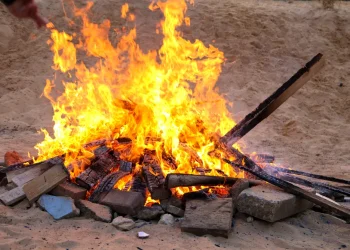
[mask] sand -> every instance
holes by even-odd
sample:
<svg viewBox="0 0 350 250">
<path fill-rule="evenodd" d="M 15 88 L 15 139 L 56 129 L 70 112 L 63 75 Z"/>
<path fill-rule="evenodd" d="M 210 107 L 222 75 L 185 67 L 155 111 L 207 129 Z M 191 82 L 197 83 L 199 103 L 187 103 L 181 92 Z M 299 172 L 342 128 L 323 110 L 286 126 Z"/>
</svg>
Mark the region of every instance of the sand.
<svg viewBox="0 0 350 250">
<path fill-rule="evenodd" d="M 183 30 L 188 39 L 198 38 L 207 44 L 212 43 L 225 53 L 227 59 L 217 87 L 235 105 L 230 109 L 237 121 L 254 108 L 301 67 L 307 61 L 320 52 L 326 56 L 327 62 L 326 67 L 265 121 L 258 126 L 244 138 L 245 150 L 272 153 L 280 164 L 302 170 L 350 179 L 349 149 L 350 135 L 350 2 L 336 3 L 335 10 L 323 10 L 318 1 L 306 1 L 300 2 L 251 0 L 235 1 L 196 0 L 195 6 L 189 8 L 188 14 L 191 18 L 191 27 Z M 136 238 L 137 228 L 127 233 L 118 231 L 110 225 L 79 218 L 55 222 L 49 215 L 34 208 L 28 209 L 0 207 L 0 249 L 138 249 L 215 249 L 219 248 L 280 249 L 338 249 L 345 246 L 350 247 L 350 227 L 330 216 L 310 211 L 281 222 L 270 224 L 259 221 L 247 223 L 243 214 L 236 219 L 233 231 L 229 238 L 199 237 L 180 232 L 178 227 L 171 228 L 163 225 L 149 225 L 139 229 L 151 234 L 150 239 L 142 240 Z M 36 30 L 33 23 L 17 20 L 0 7 L 0 155 L 4 155 L 6 151 L 15 150 L 25 155 L 28 151 L 35 156 L 34 145 L 42 140 L 43 136 L 37 133 L 38 129 L 52 127 L 52 109 L 48 100 L 40 97 L 45 84 L 45 79 L 54 77 L 52 66 L 52 55 L 46 42 L 50 36 L 48 31 Z M 148 1 L 133 0 L 128 2 L 137 16 L 138 40 L 144 50 L 160 45 L 160 37 L 155 35 L 154 28 L 161 15 L 147 10 Z M 95 2 L 93 19 L 97 22 L 109 17 L 115 27 L 126 24 L 121 18 L 119 10 L 124 1 L 100 0 Z M 60 29 L 74 32 L 78 27 L 68 27 L 60 1 L 40 0 L 41 11 Z M 86 2 L 79 0 L 77 6 Z"/>
</svg>

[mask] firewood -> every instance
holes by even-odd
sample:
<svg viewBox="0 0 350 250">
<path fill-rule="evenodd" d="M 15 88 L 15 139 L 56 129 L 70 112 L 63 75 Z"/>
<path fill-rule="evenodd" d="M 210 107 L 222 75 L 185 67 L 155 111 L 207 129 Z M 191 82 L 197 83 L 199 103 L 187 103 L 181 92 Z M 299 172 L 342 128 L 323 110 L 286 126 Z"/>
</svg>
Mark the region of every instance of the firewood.
<svg viewBox="0 0 350 250">
<path fill-rule="evenodd" d="M 21 187 L 17 187 L 0 195 L 0 201 L 2 201 L 5 205 L 9 206 L 14 204 L 22 200 L 26 197 L 25 193 L 23 192 L 23 188 Z"/>
<path fill-rule="evenodd" d="M 106 175 L 110 173 L 111 170 L 117 166 L 119 160 L 112 155 L 113 151 L 105 146 L 94 151 L 96 157 L 90 167 L 80 174 L 76 179 L 76 183 L 81 186 L 89 190 L 100 180 L 102 180 Z"/>
<path fill-rule="evenodd" d="M 23 186 L 23 190 L 30 203 L 32 203 L 36 200 L 43 194 L 50 192 L 53 189 L 58 185 L 63 182 L 69 177 L 69 173 L 63 165 L 54 165 L 56 166 L 52 167 L 41 175 L 35 178 L 27 183 Z"/>
<path fill-rule="evenodd" d="M 145 178 L 148 189 L 150 191 L 152 199 L 165 199 L 170 198 L 171 194 L 170 190 L 166 189 L 164 185 L 165 180 L 164 175 L 155 154 L 155 151 L 145 150 L 145 152 L 142 167 L 142 171 Z"/>
<path fill-rule="evenodd" d="M 257 154 L 252 157 L 252 158 L 255 162 L 260 163 L 273 163 L 275 161 L 275 157 L 273 155 L 265 154 Z"/>
<path fill-rule="evenodd" d="M 57 156 L 44 161 L 33 164 L 33 160 L 31 160 L 24 162 L 14 164 L 5 168 L 0 168 L 0 173 L 7 173 L 21 169 L 27 168 L 28 169 L 36 166 L 43 163 L 47 163 L 51 165 L 49 166 L 53 166 L 59 164 L 63 164 L 64 156 L 64 155 L 60 156 Z M 23 172 L 16 172 L 16 175 L 24 172 L 28 170 L 23 170 Z M 13 175 L 12 178 L 14 177 Z"/>
<path fill-rule="evenodd" d="M 188 174 L 168 174 L 166 178 L 165 185 L 165 187 L 169 189 L 172 188 L 179 187 L 202 186 L 206 186 L 227 185 L 232 186 L 239 178 L 226 177 L 218 176 L 194 175 Z M 248 180 L 251 187 L 252 186 L 259 185 L 263 183 L 263 182 L 255 180 Z"/>
<path fill-rule="evenodd" d="M 336 193 L 342 194 L 350 197 L 350 191 L 337 187 L 323 183 L 311 181 L 306 180 L 292 175 L 286 174 L 279 174 L 279 177 L 284 180 L 306 186 L 314 188 L 322 192 L 323 191 L 330 191 Z"/>
<path fill-rule="evenodd" d="M 111 173 L 105 176 L 100 183 L 96 189 L 94 190 L 89 199 L 89 201 L 94 202 L 99 202 L 100 199 L 104 197 L 101 196 L 108 194 L 113 188 L 118 181 L 119 180 L 123 177 L 129 174 L 129 173 L 121 171 L 118 172 L 112 173 Z"/>
<path fill-rule="evenodd" d="M 143 197 L 146 197 L 146 188 L 147 190 L 146 184 L 141 175 L 135 175 L 133 179 L 132 185 L 131 186 L 130 191 L 142 193 Z"/>
<path fill-rule="evenodd" d="M 6 152 L 4 157 L 5 165 L 8 166 L 19 163 L 24 161 L 22 157 L 20 156 L 18 152 L 14 151 L 8 151 L 10 152 Z"/>
<path fill-rule="evenodd" d="M 254 111 L 249 114 L 233 128 L 228 132 L 221 138 L 221 142 L 225 144 L 230 147 L 262 121 L 266 118 L 271 114 L 291 96 L 308 81 L 324 66 L 325 62 L 322 54 L 318 54 L 286 82 L 275 92 L 259 105 Z"/>
<path fill-rule="evenodd" d="M 50 168 L 50 164 L 46 163 L 42 163 L 42 164 L 37 165 L 34 167 L 27 169 L 29 168 L 25 168 L 22 170 L 28 170 L 23 173 L 19 174 L 12 178 L 12 182 L 18 186 L 19 187 L 21 187 L 26 183 L 37 177 L 43 173 Z"/>
<path fill-rule="evenodd" d="M 237 150 L 233 148 L 227 148 L 232 155 L 236 157 L 234 163 L 226 159 L 223 160 L 233 166 L 238 167 L 255 175 L 261 179 L 266 181 L 272 184 L 285 190 L 286 191 L 301 197 L 325 208 L 334 213 L 338 214 L 338 216 L 348 222 L 350 222 L 350 210 L 326 200 L 319 197 L 315 194 L 302 189 L 288 182 L 276 177 L 267 174 L 264 170 L 248 157 L 243 154 Z"/>
<path fill-rule="evenodd" d="M 290 169 L 272 166 L 269 166 L 272 168 L 277 171 L 287 173 L 309 177 L 316 179 L 324 180 L 332 182 L 341 183 L 350 185 L 350 181 L 338 178 L 326 176 L 315 174 L 310 173 L 302 171 Z"/>
</svg>

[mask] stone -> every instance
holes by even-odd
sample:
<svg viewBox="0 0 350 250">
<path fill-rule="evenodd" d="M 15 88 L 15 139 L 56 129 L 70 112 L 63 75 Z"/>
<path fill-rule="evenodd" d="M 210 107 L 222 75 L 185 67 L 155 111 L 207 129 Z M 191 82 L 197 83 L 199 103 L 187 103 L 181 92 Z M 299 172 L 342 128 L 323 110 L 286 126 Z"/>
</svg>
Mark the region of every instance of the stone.
<svg viewBox="0 0 350 250">
<path fill-rule="evenodd" d="M 75 205 L 73 199 L 69 197 L 64 197 L 54 196 L 45 194 L 40 197 L 38 201 L 38 205 L 44 210 L 48 212 L 55 220 L 57 220 L 74 217 L 79 216 L 80 212 L 78 208 L 77 209 Z"/>
<path fill-rule="evenodd" d="M 227 238 L 231 229 L 233 216 L 232 198 L 222 198 L 224 199 L 206 200 L 191 200 L 187 201 L 186 206 L 185 215 L 183 220 L 181 224 L 181 231 L 194 234 L 200 236 L 208 234 L 215 236 L 219 236 Z"/>
<path fill-rule="evenodd" d="M 139 219 L 148 221 L 151 220 L 159 219 L 162 214 L 163 216 L 164 212 L 160 207 L 144 207 L 138 212 L 136 217 Z"/>
<path fill-rule="evenodd" d="M 248 216 L 246 220 L 247 222 L 248 223 L 252 223 L 254 220 L 254 218 L 250 216 L 249 217 Z"/>
<path fill-rule="evenodd" d="M 185 212 L 184 210 L 175 206 L 169 205 L 168 205 L 166 209 L 166 213 L 167 212 L 175 216 L 179 217 L 183 217 Z"/>
<path fill-rule="evenodd" d="M 138 220 L 134 223 L 137 224 L 135 226 L 136 228 L 140 228 L 150 223 L 143 220 Z"/>
<path fill-rule="evenodd" d="M 161 207 L 166 211 L 166 207 L 169 205 L 170 205 L 183 209 L 181 208 L 185 208 L 184 207 L 183 201 L 175 196 L 171 196 L 169 199 L 161 200 L 160 203 Z"/>
<path fill-rule="evenodd" d="M 158 224 L 167 225 L 171 226 L 174 225 L 175 221 L 174 217 L 172 215 L 168 214 L 163 214 L 165 215 L 162 215 L 158 223 Z"/>
<path fill-rule="evenodd" d="M 230 192 L 229 190 L 232 199 L 233 213 L 233 215 L 236 214 L 237 209 L 236 206 L 237 200 L 240 193 L 244 190 L 248 188 L 249 188 L 249 181 L 245 179 L 240 179 L 235 182 L 235 184 L 231 187 Z"/>
<path fill-rule="evenodd" d="M 118 229 L 124 231 L 128 231 L 134 228 L 135 228 L 136 224 L 135 223 L 132 219 L 121 217 L 123 216 L 119 216 L 112 221 L 112 225 Z"/>
<path fill-rule="evenodd" d="M 137 236 L 139 237 L 137 238 L 144 239 L 145 239 L 149 237 L 149 234 L 148 234 L 144 232 L 138 232 Z"/>
<path fill-rule="evenodd" d="M 90 202 L 91 201 L 84 200 L 80 200 L 76 202 L 76 206 L 80 209 L 82 215 L 87 218 L 91 218 L 97 221 L 100 221 L 110 223 L 112 220 L 112 213 L 111 209 L 107 206 Z"/>
<path fill-rule="evenodd" d="M 298 213 L 302 212 L 312 207 L 313 203 L 289 193 L 287 193 L 280 189 L 271 185 L 260 185 L 245 190 L 239 195 L 237 203 L 237 207 L 238 211 L 247 214 L 256 218 L 270 222 L 274 222 L 291 216 Z"/>
<path fill-rule="evenodd" d="M 65 196 L 70 197 L 76 201 L 79 200 L 85 199 L 87 191 L 87 190 L 73 183 L 67 181 L 60 184 L 51 191 L 50 194 L 57 196 Z"/>
<path fill-rule="evenodd" d="M 132 215 L 136 215 L 143 207 L 145 202 L 145 198 L 143 197 L 141 193 L 137 192 L 127 191 L 121 191 L 116 189 L 112 189 L 105 197 L 103 197 L 99 203 L 105 205 L 109 206 L 113 211 L 118 213 L 119 214 Z"/>
</svg>

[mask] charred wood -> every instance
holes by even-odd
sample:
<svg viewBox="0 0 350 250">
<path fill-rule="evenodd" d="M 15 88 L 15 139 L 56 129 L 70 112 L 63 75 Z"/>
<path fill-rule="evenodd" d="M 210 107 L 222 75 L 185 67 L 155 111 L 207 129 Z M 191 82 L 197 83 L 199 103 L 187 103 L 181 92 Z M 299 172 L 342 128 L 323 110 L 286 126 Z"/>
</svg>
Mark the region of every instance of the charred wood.
<svg viewBox="0 0 350 250">
<path fill-rule="evenodd" d="M 318 54 L 286 82 L 270 96 L 259 105 L 255 110 L 250 113 L 241 121 L 221 138 L 221 142 L 225 144 L 230 147 L 251 130 L 257 125 L 271 114 L 300 88 L 318 72 L 324 66 L 325 62 L 322 54 Z"/>
<path fill-rule="evenodd" d="M 89 199 L 89 201 L 95 202 L 95 203 L 100 201 L 102 197 L 110 192 L 108 191 L 111 191 L 117 182 L 123 177 L 129 174 L 126 172 L 119 171 L 119 172 L 112 173 L 105 176 L 100 183 L 96 189 L 94 190 Z"/>
</svg>

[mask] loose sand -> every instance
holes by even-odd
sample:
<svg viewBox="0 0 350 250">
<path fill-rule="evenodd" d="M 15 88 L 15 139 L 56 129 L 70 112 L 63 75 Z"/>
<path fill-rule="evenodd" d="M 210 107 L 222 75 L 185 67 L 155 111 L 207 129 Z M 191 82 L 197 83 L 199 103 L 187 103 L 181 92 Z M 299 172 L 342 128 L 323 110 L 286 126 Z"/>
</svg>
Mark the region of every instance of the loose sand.
<svg viewBox="0 0 350 250">
<path fill-rule="evenodd" d="M 293 168 L 350 179 L 350 97 L 350 3 L 336 3 L 336 10 L 323 10 L 319 2 L 300 2 L 249 0 L 240 1 L 230 0 L 221 1 L 207 0 L 196 0 L 195 6 L 189 8 L 188 14 L 191 18 L 191 28 L 184 29 L 185 36 L 190 39 L 198 38 L 208 44 L 215 40 L 215 45 L 225 53 L 227 60 L 218 84 L 219 89 L 234 105 L 232 112 L 237 121 L 249 112 L 316 54 L 320 52 L 326 56 L 327 65 L 313 80 L 308 83 L 270 117 L 251 132 L 244 139 L 247 151 L 267 152 L 276 156 L 277 161 Z M 148 240 L 136 239 L 137 228 L 127 233 L 118 231 L 110 225 L 80 218 L 54 222 L 50 215 L 33 208 L 28 210 L 7 208 L 0 205 L 0 249 L 138 249 L 215 249 L 220 248 L 281 249 L 337 249 L 345 246 L 350 247 L 350 227 L 330 216 L 310 211 L 284 221 L 272 224 L 257 221 L 246 223 L 243 215 L 236 220 L 234 229 L 229 239 L 210 237 L 198 237 L 180 232 L 179 228 L 154 225 L 146 226 L 140 229 L 152 235 Z M 34 145 L 43 139 L 37 132 L 41 127 L 52 128 L 52 107 L 45 98 L 40 98 L 46 79 L 53 77 L 52 55 L 46 42 L 49 37 L 49 31 L 36 31 L 32 22 L 18 21 L 0 7 L 0 156 L 10 150 L 16 150 L 23 154 L 30 152 L 35 155 Z M 148 1 L 134 0 L 128 1 L 137 17 L 138 39 L 143 49 L 154 48 L 160 44 L 160 37 L 154 34 L 155 24 L 162 15 L 147 10 Z M 93 8 L 94 20 L 99 21 L 109 17 L 114 28 L 125 24 L 124 20 L 120 19 L 120 8 L 124 1 L 98 0 Z M 76 27 L 69 28 L 61 6 L 61 1 L 41 0 L 39 4 L 43 13 L 61 30 L 74 31 Z M 79 0 L 78 5 L 86 2 Z"/>
</svg>

